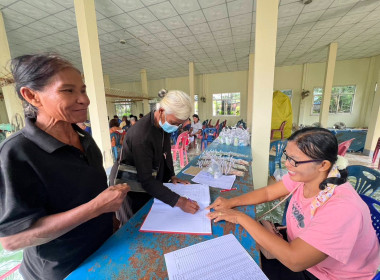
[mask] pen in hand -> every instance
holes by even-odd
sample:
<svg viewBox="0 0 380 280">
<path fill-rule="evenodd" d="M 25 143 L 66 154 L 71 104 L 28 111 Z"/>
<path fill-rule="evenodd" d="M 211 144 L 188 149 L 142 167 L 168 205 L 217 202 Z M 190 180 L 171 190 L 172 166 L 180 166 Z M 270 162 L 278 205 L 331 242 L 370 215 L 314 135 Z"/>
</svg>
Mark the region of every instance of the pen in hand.
<svg viewBox="0 0 380 280">
<path fill-rule="evenodd" d="M 232 190 L 237 190 L 237 188 L 232 188 L 230 189 L 224 189 L 220 191 L 221 193 L 225 192 L 234 191 Z"/>
</svg>

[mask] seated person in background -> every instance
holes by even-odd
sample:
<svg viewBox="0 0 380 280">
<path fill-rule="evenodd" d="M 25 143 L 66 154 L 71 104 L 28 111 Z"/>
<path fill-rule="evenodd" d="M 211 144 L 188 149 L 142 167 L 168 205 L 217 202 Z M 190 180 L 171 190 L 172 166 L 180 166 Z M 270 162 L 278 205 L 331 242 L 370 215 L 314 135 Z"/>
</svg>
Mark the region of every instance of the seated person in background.
<svg viewBox="0 0 380 280">
<path fill-rule="evenodd" d="M 282 180 L 274 184 L 234 198 L 228 199 L 219 197 L 208 207 L 216 210 L 208 214 L 215 222 L 223 220 L 238 224 L 245 228 L 260 246 L 270 252 L 277 259 L 267 260 L 262 254 L 261 258 L 263 271 L 269 279 L 372 279 L 380 263 L 379 244 L 371 219 L 368 207 L 347 180 L 347 161 L 337 155 L 338 149 L 337 139 L 329 130 L 321 128 L 304 128 L 291 135 L 284 153 L 286 157 L 285 165 L 289 173 L 284 176 Z M 261 224 L 239 211 L 231 209 L 237 206 L 244 205 L 258 204 L 280 198 L 288 194 L 294 191 L 290 201 L 286 216 L 287 228 L 287 238 L 283 239 L 265 229 Z"/>
<path fill-rule="evenodd" d="M 193 117 L 193 124 L 191 125 L 190 134 L 189 141 L 190 139 L 190 144 L 191 146 L 193 142 L 194 144 L 197 136 L 202 134 L 202 125 L 199 120 L 199 116 L 196 114 L 195 114 L 191 117 Z"/>
<path fill-rule="evenodd" d="M 131 116 L 130 119 L 130 124 L 131 126 L 135 125 L 137 121 L 137 117 L 135 116 Z"/>
<path fill-rule="evenodd" d="M 182 126 L 182 132 L 186 131 L 190 131 L 191 127 L 191 121 L 189 117 L 188 120 L 185 121 Z"/>
</svg>

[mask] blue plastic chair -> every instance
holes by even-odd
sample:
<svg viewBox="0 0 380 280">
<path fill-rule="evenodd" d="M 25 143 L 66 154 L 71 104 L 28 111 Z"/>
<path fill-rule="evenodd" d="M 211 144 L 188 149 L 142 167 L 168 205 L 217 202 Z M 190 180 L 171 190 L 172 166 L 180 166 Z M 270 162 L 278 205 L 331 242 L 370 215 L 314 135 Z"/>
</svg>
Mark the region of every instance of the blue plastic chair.
<svg viewBox="0 0 380 280">
<path fill-rule="evenodd" d="M 374 280 L 380 280 L 380 272 L 378 272 L 373 279 Z"/>
<path fill-rule="evenodd" d="M 124 134 L 122 134 L 118 132 L 114 132 L 110 134 L 110 136 L 111 142 L 114 137 L 115 139 L 115 146 L 112 147 L 113 157 L 114 155 L 114 161 L 117 161 L 118 157 L 118 154 L 122 147 L 122 144 L 120 144 L 122 138 Z"/>
<path fill-rule="evenodd" d="M 172 132 L 170 137 L 172 145 L 176 145 L 177 139 L 179 135 L 179 129 L 175 130 L 177 131 Z"/>
<path fill-rule="evenodd" d="M 380 202 L 372 198 L 362 194 L 360 194 L 360 196 L 367 205 L 368 205 L 370 212 L 373 226 L 376 232 L 377 237 L 380 244 Z M 375 206 L 376 204 L 377 208 Z"/>
<path fill-rule="evenodd" d="M 348 180 L 354 187 L 359 194 L 364 194 L 367 196 L 372 197 L 375 192 L 380 189 L 380 172 L 365 166 L 357 165 L 352 165 L 347 167 L 348 175 Z"/>
<path fill-rule="evenodd" d="M 216 137 L 217 131 L 217 129 L 215 128 L 206 128 L 202 130 L 202 142 L 201 144 L 202 150 L 206 148 L 207 148 L 208 143 L 210 143 L 214 141 Z"/>
<path fill-rule="evenodd" d="M 277 163 L 279 167 L 281 170 L 281 158 L 284 150 L 287 144 L 287 140 L 279 140 L 277 141 L 271 142 L 270 147 L 270 151 L 274 146 L 276 149 L 276 154 L 275 156 L 271 155 L 269 157 L 269 170 L 270 176 L 272 176 L 275 170 L 276 166 Z"/>
</svg>

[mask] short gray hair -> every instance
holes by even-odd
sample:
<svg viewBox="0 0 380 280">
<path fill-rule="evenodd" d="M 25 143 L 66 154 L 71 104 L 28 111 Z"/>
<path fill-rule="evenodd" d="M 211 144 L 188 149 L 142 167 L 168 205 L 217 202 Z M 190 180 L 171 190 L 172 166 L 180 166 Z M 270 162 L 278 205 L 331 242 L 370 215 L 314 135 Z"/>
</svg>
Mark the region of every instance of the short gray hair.
<svg viewBox="0 0 380 280">
<path fill-rule="evenodd" d="M 178 90 L 172 90 L 164 94 L 164 96 L 160 102 L 156 104 L 156 110 L 163 108 L 168 114 L 172 114 L 177 118 L 181 120 L 185 120 L 189 118 L 192 113 L 192 103 L 190 98 L 187 94 L 182 91 Z"/>
</svg>

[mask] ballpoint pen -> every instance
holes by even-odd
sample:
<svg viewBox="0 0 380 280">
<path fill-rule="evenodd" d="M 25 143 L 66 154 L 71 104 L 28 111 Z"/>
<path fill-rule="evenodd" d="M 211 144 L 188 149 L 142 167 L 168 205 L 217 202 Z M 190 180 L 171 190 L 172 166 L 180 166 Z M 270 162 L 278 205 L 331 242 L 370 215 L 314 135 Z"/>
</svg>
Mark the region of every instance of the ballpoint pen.
<svg viewBox="0 0 380 280">
<path fill-rule="evenodd" d="M 232 188 L 230 189 L 224 189 L 219 192 L 223 193 L 221 192 L 226 192 L 230 191 L 237 190 L 237 188 Z"/>
</svg>

